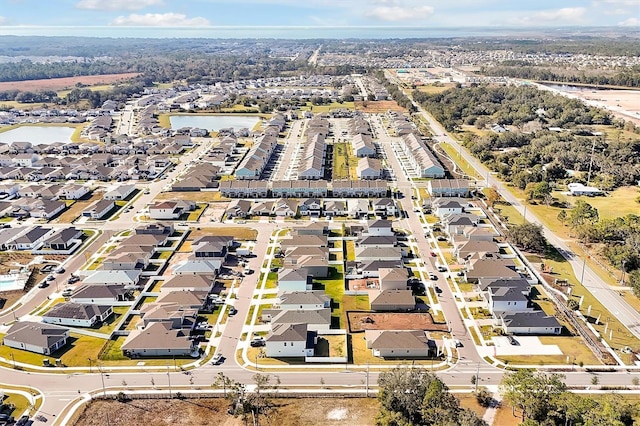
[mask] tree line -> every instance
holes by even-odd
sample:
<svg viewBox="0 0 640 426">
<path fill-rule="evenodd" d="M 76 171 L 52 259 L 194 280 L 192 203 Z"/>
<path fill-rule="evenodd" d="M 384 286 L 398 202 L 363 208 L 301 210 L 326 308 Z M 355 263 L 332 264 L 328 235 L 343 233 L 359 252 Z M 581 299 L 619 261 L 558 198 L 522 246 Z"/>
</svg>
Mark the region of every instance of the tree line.
<svg viewBox="0 0 640 426">
<path fill-rule="evenodd" d="M 500 64 L 492 66 L 485 66 L 481 67 L 479 74 L 491 76 L 501 76 L 540 81 L 552 81 L 566 83 L 576 83 L 592 85 L 603 85 L 633 87 L 640 87 L 640 66 L 636 66 L 629 68 L 624 68 L 618 71 L 608 72 L 596 69 L 592 70 L 568 70 L 565 68 L 550 67 L 546 65 L 538 65 L 523 61 L 505 61 Z"/>
</svg>

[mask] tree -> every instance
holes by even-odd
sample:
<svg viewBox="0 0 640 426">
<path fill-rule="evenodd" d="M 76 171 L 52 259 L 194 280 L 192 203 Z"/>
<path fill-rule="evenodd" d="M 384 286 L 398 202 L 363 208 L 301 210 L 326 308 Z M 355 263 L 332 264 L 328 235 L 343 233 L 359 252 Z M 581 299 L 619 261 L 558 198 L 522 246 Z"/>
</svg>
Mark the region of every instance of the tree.
<svg viewBox="0 0 640 426">
<path fill-rule="evenodd" d="M 212 384 L 212 387 L 222 387 L 223 389 L 223 394 L 226 399 L 227 396 L 227 390 L 231 385 L 232 387 L 233 382 L 231 379 L 226 376 L 225 376 L 223 372 L 219 372 L 216 378 Z"/>
<path fill-rule="evenodd" d="M 525 223 L 520 225 L 514 225 L 510 226 L 507 232 L 510 239 L 515 245 L 525 250 L 540 253 L 544 251 L 546 247 L 546 240 L 543 234 L 543 229 L 541 225 L 530 223 Z"/>
<path fill-rule="evenodd" d="M 631 287 L 632 287 L 634 294 L 638 297 L 640 297 L 640 269 L 636 269 L 628 273 L 628 282 Z"/>
<path fill-rule="evenodd" d="M 527 200 L 543 200 L 551 194 L 551 189 L 550 185 L 546 182 L 538 182 L 536 183 L 529 183 L 526 185 L 525 192 L 527 196 Z"/>
<path fill-rule="evenodd" d="M 567 219 L 568 214 L 567 216 L 566 210 L 563 209 L 558 213 L 557 218 L 562 224 L 564 226 Z"/>
<path fill-rule="evenodd" d="M 576 228 L 582 225 L 587 224 L 595 224 L 599 220 L 598 210 L 589 204 L 582 200 L 578 200 L 575 205 L 574 208 L 570 210 L 569 217 L 569 223 L 571 224 L 572 228 Z"/>
<path fill-rule="evenodd" d="M 380 409 L 376 421 L 379 426 L 398 426 L 421 425 L 429 426 L 452 425 L 464 425 L 475 426 L 486 425 L 483 421 L 473 414 L 461 409 L 459 402 L 449 391 L 446 385 L 432 373 L 418 368 L 397 367 L 380 374 L 378 381 L 380 389 L 378 396 L 380 403 Z"/>
<path fill-rule="evenodd" d="M 499 202 L 500 196 L 495 187 L 489 187 L 484 190 L 484 194 L 486 198 L 487 205 L 492 209 L 498 200 Z"/>
<path fill-rule="evenodd" d="M 547 418 L 547 413 L 557 411 L 558 399 L 566 389 L 566 385 L 562 382 L 563 376 L 556 374 L 548 374 L 541 372 L 535 372 L 530 369 L 520 369 L 512 373 L 506 375 L 502 380 L 500 387 L 500 391 L 506 401 L 512 406 L 512 410 L 518 409 L 521 410 L 523 420 L 529 418 L 538 421 L 543 420 Z"/>
</svg>

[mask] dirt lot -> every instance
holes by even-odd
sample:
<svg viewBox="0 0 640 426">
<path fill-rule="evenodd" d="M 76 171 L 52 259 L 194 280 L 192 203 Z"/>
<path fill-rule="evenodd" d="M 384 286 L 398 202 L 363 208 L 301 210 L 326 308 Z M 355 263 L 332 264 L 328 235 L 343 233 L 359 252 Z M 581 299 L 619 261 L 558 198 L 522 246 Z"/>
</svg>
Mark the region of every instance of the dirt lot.
<svg viewBox="0 0 640 426">
<path fill-rule="evenodd" d="M 0 91 L 15 89 L 23 91 L 52 90 L 59 90 L 73 87 L 78 83 L 89 86 L 96 85 L 109 84 L 129 79 L 139 75 L 139 73 L 124 73 L 120 74 L 111 74 L 88 76 L 82 76 L 62 78 L 47 79 L 23 81 L 11 82 L 0 82 Z"/>
<path fill-rule="evenodd" d="M 74 426 L 102 426 L 106 424 L 106 417 L 108 413 L 110 424 L 134 426 L 194 425 L 239 426 L 243 424 L 242 419 L 226 414 L 230 402 L 221 398 L 177 400 L 137 400 L 125 403 L 113 401 L 93 401 L 76 422 Z M 332 426 L 358 426 L 373 425 L 378 403 L 376 399 L 350 398 L 343 399 L 331 398 L 304 398 L 302 399 L 275 399 L 276 411 L 270 415 L 268 421 L 261 419 L 263 424 L 294 426 L 299 425 Z"/>
<path fill-rule="evenodd" d="M 26 265 L 34 259 L 34 256 L 29 253 L 12 252 L 10 253 L 0 253 L 0 274 L 6 274 L 13 269 L 19 269 L 21 265 Z M 24 290 L 19 290 L 0 292 L 0 309 L 11 306 L 14 303 L 30 290 L 35 283 L 39 283 L 48 273 L 36 273 L 27 285 Z M 64 260 L 66 256 L 58 255 L 53 255 L 51 256 L 47 256 L 39 266 L 41 267 L 45 265 L 47 260 L 54 260 L 60 262 Z"/>
<path fill-rule="evenodd" d="M 392 110 L 402 112 L 406 112 L 406 109 L 401 107 L 394 101 L 360 101 L 354 103 L 356 111 L 362 111 L 368 113 L 383 113 L 389 110 Z"/>
<path fill-rule="evenodd" d="M 349 332 L 357 332 L 365 330 L 410 330 L 447 331 L 447 324 L 434 323 L 432 316 L 427 313 L 379 313 L 357 312 L 347 312 L 349 328 Z M 367 322 L 367 317 L 373 322 Z"/>
</svg>

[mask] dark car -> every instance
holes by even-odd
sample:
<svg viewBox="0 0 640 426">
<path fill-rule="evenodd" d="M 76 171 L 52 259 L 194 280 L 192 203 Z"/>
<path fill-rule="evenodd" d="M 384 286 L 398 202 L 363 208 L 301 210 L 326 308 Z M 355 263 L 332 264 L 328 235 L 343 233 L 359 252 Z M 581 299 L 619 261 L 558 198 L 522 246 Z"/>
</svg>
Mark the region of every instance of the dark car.
<svg viewBox="0 0 640 426">
<path fill-rule="evenodd" d="M 510 344 L 513 345 L 519 345 L 519 343 L 513 336 L 509 335 L 507 335 L 507 338 Z"/>
<path fill-rule="evenodd" d="M 434 287 L 436 293 L 439 294 L 443 293 L 442 292 L 442 289 L 441 289 L 437 286 Z"/>
<path fill-rule="evenodd" d="M 49 286 L 49 283 L 45 281 L 41 282 L 38 286 L 38 288 L 45 288 Z"/>
<path fill-rule="evenodd" d="M 238 312 L 238 311 L 235 307 L 231 307 L 229 312 L 229 316 L 233 316 L 237 314 Z"/>
<path fill-rule="evenodd" d="M 246 275 L 250 275 L 254 273 L 254 270 L 250 269 L 245 269 L 244 274 Z"/>
</svg>

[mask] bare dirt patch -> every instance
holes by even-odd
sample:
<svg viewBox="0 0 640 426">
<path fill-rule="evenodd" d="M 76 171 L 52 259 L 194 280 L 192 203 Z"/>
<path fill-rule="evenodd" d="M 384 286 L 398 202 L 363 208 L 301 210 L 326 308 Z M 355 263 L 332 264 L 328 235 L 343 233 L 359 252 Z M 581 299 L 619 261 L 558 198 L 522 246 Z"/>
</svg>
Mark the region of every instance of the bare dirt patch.
<svg viewBox="0 0 640 426">
<path fill-rule="evenodd" d="M 347 316 L 349 327 L 349 332 L 353 333 L 368 330 L 422 330 L 447 332 L 447 324 L 435 323 L 431 315 L 427 313 L 384 313 L 362 312 L 347 312 Z"/>
<path fill-rule="evenodd" d="M 361 111 L 368 113 L 383 113 L 389 110 L 397 111 L 402 112 L 406 112 L 406 109 L 401 107 L 394 101 L 359 101 L 354 103 L 356 110 Z"/>
<path fill-rule="evenodd" d="M 171 400 L 137 400 L 125 403 L 113 401 L 92 401 L 75 423 L 75 426 L 104 426 L 108 415 L 110 424 L 134 426 L 196 425 L 239 426 L 244 424 L 241 418 L 236 418 L 226 413 L 230 403 L 222 398 L 205 398 L 207 399 Z M 340 399 L 336 398 L 305 398 L 297 399 L 273 399 L 276 406 L 275 411 L 269 415 L 268 424 L 278 424 L 290 426 L 303 425 L 332 426 L 362 426 L 375 424 L 374 418 L 378 408 L 377 399 L 353 398 Z M 266 423 L 262 417 L 261 421 Z"/>
<path fill-rule="evenodd" d="M 73 87 L 79 83 L 88 86 L 110 84 L 127 80 L 136 77 L 140 73 L 123 73 L 119 74 L 110 74 L 87 76 L 82 76 L 59 78 L 35 80 L 7 82 L 0 82 L 0 91 L 17 89 L 23 91 L 54 90 L 60 90 Z"/>
</svg>

